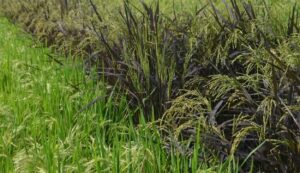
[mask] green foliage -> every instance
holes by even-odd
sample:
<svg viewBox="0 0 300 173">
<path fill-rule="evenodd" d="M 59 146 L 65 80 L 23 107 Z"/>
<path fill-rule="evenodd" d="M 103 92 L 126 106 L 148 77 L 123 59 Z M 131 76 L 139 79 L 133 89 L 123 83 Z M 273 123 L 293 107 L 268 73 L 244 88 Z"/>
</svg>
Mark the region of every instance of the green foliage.
<svg viewBox="0 0 300 173">
<path fill-rule="evenodd" d="M 142 118 L 137 126 L 133 124 L 134 113 L 129 107 L 127 100 L 117 92 L 116 87 L 108 88 L 101 82 L 96 83 L 90 78 L 86 76 L 79 62 L 75 62 L 70 58 L 66 60 L 51 54 L 50 50 L 44 48 L 6 20 L 1 18 L 0 23 L 0 137 L 0 172 L 122 172 L 167 172 L 186 172 L 193 167 L 193 172 L 205 171 L 217 172 L 221 166 L 216 158 L 199 163 L 196 153 L 194 159 L 179 154 L 175 149 L 170 153 L 168 147 L 163 141 L 155 122 L 146 123 Z M 197 145 L 198 151 L 202 150 L 199 139 Z"/>
</svg>

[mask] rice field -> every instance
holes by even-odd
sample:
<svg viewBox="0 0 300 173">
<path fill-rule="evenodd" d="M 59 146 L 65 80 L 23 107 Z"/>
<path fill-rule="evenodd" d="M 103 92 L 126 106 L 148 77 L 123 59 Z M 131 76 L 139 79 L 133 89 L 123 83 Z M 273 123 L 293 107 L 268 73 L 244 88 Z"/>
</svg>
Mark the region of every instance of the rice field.
<svg viewBox="0 0 300 173">
<path fill-rule="evenodd" d="M 172 0 L 113 0 L 108 2 L 100 0 L 22 0 L 2 0 L 0 10 L 0 59 L 0 172 L 102 172 L 193 173 L 210 172 L 214 173 L 251 172 L 299 172 L 300 152 L 300 89 L 300 60 L 300 9 L 295 0 L 225 0 L 221 1 L 211 0 Z"/>
</svg>

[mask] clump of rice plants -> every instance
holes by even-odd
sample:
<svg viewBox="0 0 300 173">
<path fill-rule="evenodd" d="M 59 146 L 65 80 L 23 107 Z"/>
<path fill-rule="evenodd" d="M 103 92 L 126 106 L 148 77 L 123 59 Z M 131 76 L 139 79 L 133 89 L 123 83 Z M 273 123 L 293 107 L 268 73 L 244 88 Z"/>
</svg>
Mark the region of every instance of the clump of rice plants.
<svg viewBox="0 0 300 173">
<path fill-rule="evenodd" d="M 119 42 L 110 42 L 104 38 L 104 32 L 94 27 L 94 31 L 99 34 L 99 39 L 109 53 L 109 60 L 118 64 L 114 69 L 121 75 L 116 78 L 124 80 L 123 84 L 134 97 L 140 99 L 139 102 L 152 106 L 156 114 L 166 110 L 162 123 L 168 126 L 164 129 L 174 129 L 174 135 L 171 139 L 168 133 L 166 137 L 170 144 L 183 143 L 188 151 L 192 145 L 197 127 L 198 119 L 202 120 L 203 128 L 203 142 L 210 146 L 224 158 L 233 157 L 242 161 L 241 168 L 249 171 L 253 160 L 257 170 L 264 170 L 280 172 L 300 170 L 297 164 L 299 156 L 299 121 L 297 117 L 297 110 L 293 110 L 298 103 L 297 95 L 298 77 L 297 64 L 298 50 L 294 46 L 298 39 L 298 23 L 296 6 L 294 6 L 286 23 L 285 32 L 278 32 L 277 27 L 282 27 L 283 23 L 269 24 L 264 16 L 273 17 L 258 9 L 250 3 L 240 3 L 233 1 L 224 4 L 227 14 L 222 13 L 212 2 L 209 10 L 201 9 L 197 12 L 201 17 L 187 17 L 184 30 L 180 30 L 181 25 L 173 26 L 168 25 L 168 21 L 159 14 L 159 2 L 151 7 L 143 3 L 142 11 L 133 12 L 135 7 L 125 0 L 124 10 L 120 12 L 125 24 L 123 40 Z M 206 24 L 199 32 L 191 33 L 200 24 Z M 171 107 L 167 106 L 168 101 L 177 96 L 171 103 Z M 207 21 L 206 15 L 210 12 L 209 18 L 215 20 Z M 139 95 L 141 91 L 147 95 Z M 188 43 L 194 43 L 190 48 Z M 95 13 L 100 14 L 94 7 Z M 145 97 L 151 102 L 146 102 Z M 206 120 L 200 118 L 206 116 Z M 100 72 L 106 70 L 101 68 Z M 192 41 L 193 37 L 196 41 Z"/>
</svg>

